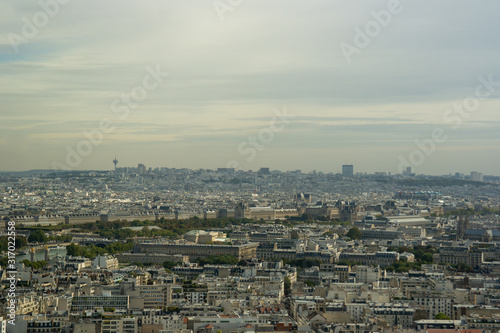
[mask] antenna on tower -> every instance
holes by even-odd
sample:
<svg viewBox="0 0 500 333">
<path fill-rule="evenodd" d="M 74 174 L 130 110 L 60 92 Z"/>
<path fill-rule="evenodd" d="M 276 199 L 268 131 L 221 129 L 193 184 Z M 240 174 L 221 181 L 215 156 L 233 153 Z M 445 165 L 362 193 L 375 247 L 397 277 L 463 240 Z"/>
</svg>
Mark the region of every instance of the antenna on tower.
<svg viewBox="0 0 500 333">
<path fill-rule="evenodd" d="M 118 161 L 116 158 L 116 155 L 113 161 L 114 165 L 114 169 L 116 172 L 116 169 Z"/>
</svg>

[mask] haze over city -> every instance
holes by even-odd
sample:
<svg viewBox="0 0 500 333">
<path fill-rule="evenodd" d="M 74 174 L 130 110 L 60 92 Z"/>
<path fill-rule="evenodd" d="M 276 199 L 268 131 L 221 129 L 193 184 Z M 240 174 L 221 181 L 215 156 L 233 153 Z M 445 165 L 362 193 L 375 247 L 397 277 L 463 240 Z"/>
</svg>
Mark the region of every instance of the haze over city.
<svg viewBox="0 0 500 333">
<path fill-rule="evenodd" d="M 121 166 L 135 166 L 139 163 L 154 167 L 220 168 L 236 161 L 239 168 L 257 170 L 262 166 L 283 170 L 341 172 L 341 164 L 354 164 L 357 172 L 400 171 L 401 157 L 408 161 L 413 151 L 422 151 L 423 160 L 411 166 L 416 173 L 441 174 L 476 171 L 498 176 L 500 144 L 499 86 L 500 76 L 498 65 L 500 45 L 495 42 L 500 23 L 497 17 L 500 7 L 498 2 L 441 1 L 437 3 L 402 1 L 392 9 L 387 1 L 353 2 L 280 0 L 276 1 L 243 1 L 234 6 L 219 7 L 213 1 L 191 2 L 154 1 L 150 2 L 94 1 L 61 3 L 46 22 L 35 15 L 45 10 L 36 2 L 18 1 L 4 3 L 1 14 L 0 65 L 0 170 L 59 169 L 111 170 L 114 156 L 118 157 Z M 440 141 L 422 148 L 414 142 L 430 142 L 436 129 L 442 130 Z M 68 163 L 68 151 L 85 152 Z M 291 117 L 271 124 L 277 112 Z M 479 91 L 481 98 L 465 100 Z M 252 145 L 250 137 L 256 138 L 258 146 Z"/>
<path fill-rule="evenodd" d="M 82 1 L 60 0 L 2 1 L 0 25 L 0 333 L 396 333 L 500 333 L 500 86 L 499 1 L 326 0 Z"/>
</svg>

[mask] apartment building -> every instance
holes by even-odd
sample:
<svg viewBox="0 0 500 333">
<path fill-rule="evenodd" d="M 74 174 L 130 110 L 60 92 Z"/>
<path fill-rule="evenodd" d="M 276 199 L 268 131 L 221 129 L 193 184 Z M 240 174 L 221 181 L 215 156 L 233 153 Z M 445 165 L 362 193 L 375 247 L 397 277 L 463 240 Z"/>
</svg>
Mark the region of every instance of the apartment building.
<svg viewBox="0 0 500 333">
<path fill-rule="evenodd" d="M 138 333 L 139 331 L 138 323 L 137 318 L 116 318 L 108 319 L 104 318 L 102 321 L 102 333 L 118 333 L 116 332 L 125 333 Z"/>
<path fill-rule="evenodd" d="M 34 320 L 27 323 L 27 333 L 44 333 L 57 332 L 61 332 L 61 323 L 56 321 L 42 321 Z"/>
<path fill-rule="evenodd" d="M 393 303 L 370 303 L 370 309 L 371 313 L 375 316 L 384 319 L 391 327 L 398 326 L 404 328 L 408 328 L 412 327 L 413 323 L 413 317 L 415 313 L 415 309 L 411 307 L 407 304 Z"/>
<path fill-rule="evenodd" d="M 391 265 L 396 261 L 399 260 L 399 255 L 397 252 L 389 251 L 381 251 L 374 253 L 359 253 L 341 252 L 339 259 L 341 261 L 351 261 L 365 265 L 377 265 L 381 267 L 387 267 Z"/>
<path fill-rule="evenodd" d="M 188 256 L 191 261 L 193 261 L 199 258 L 203 259 L 212 256 L 231 255 L 235 257 L 239 260 L 244 259 L 248 259 L 256 257 L 256 251 L 259 244 L 257 243 L 249 243 L 237 245 L 225 245 L 203 244 L 184 244 L 162 243 L 158 244 L 144 243 L 135 244 L 134 249 L 134 253 L 159 253 L 173 255 L 179 254 Z"/>
<path fill-rule="evenodd" d="M 119 262 L 140 263 L 152 263 L 160 265 L 167 261 L 177 262 L 182 263 L 188 263 L 190 257 L 179 254 L 175 255 L 159 254 L 157 253 L 153 255 L 149 253 L 122 253 L 115 255 Z"/>
<path fill-rule="evenodd" d="M 403 233 L 400 231 L 393 230 L 375 229 L 361 229 L 362 239 L 403 239 Z"/>
<path fill-rule="evenodd" d="M 437 262 L 441 263 L 450 264 L 457 264 L 464 263 L 468 265 L 473 268 L 476 267 L 480 267 L 484 260 L 484 256 L 482 251 L 476 250 L 471 250 L 470 247 L 464 246 L 458 246 L 456 247 L 444 247 L 440 248 L 439 253 L 435 255 Z"/>
<path fill-rule="evenodd" d="M 350 272 L 351 272 L 351 267 L 347 265 L 341 265 L 326 263 L 322 263 L 320 266 L 320 272 L 330 272 L 334 274 L 336 276 L 338 276 L 340 282 L 345 282 L 348 280 Z"/>
<path fill-rule="evenodd" d="M 119 263 L 118 259 L 110 255 L 99 255 L 94 259 L 93 264 L 94 265 L 92 266 L 110 270 L 114 270 L 119 268 Z"/>
<path fill-rule="evenodd" d="M 450 319 L 453 315 L 453 305 L 457 303 L 455 294 L 451 291 L 425 290 L 420 291 L 415 291 L 412 296 L 414 303 L 425 308 L 428 312 L 429 318 L 434 318 L 437 314 L 442 313 L 450 317 Z"/>
<path fill-rule="evenodd" d="M 93 310 L 97 308 L 103 308 L 105 307 L 125 310 L 129 309 L 129 295 L 113 295 L 109 294 L 100 296 L 93 295 L 83 296 L 75 296 L 72 301 L 71 310 L 76 311 Z"/>
</svg>

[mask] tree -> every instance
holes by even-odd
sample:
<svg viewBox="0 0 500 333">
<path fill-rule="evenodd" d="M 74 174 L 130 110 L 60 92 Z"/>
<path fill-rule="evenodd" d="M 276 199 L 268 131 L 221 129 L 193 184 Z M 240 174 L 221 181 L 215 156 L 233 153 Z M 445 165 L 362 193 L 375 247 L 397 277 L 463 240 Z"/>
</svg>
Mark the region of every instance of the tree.
<svg viewBox="0 0 500 333">
<path fill-rule="evenodd" d="M 437 313 L 439 314 L 435 315 L 435 319 L 438 320 L 450 320 L 451 318 L 443 313 Z"/>
<path fill-rule="evenodd" d="M 17 236 L 15 239 L 15 245 L 16 249 L 23 247 L 28 245 L 28 242 L 26 238 L 21 236 Z"/>
<path fill-rule="evenodd" d="M 24 246 L 28 245 L 28 243 L 25 237 L 17 235 L 15 239 L 15 248 L 18 249 Z M 0 251 L 8 251 L 9 245 L 9 240 L 7 236 L 3 236 L 1 237 L 0 238 Z"/>
<path fill-rule="evenodd" d="M 291 282 L 289 278 L 285 276 L 284 279 L 284 286 L 285 294 L 288 295 L 290 294 L 291 290 Z"/>
<path fill-rule="evenodd" d="M 433 255 L 430 253 L 425 253 L 422 255 L 422 259 L 421 259 L 423 263 L 431 264 L 433 261 Z"/>
<path fill-rule="evenodd" d="M 347 232 L 346 236 L 354 240 L 361 239 L 362 237 L 361 231 L 357 227 L 353 227 Z"/>
<path fill-rule="evenodd" d="M 450 265 L 453 267 L 457 269 L 458 271 L 463 272 L 471 272 L 473 271 L 472 267 L 465 263 L 460 263 L 456 265 Z"/>
<path fill-rule="evenodd" d="M 201 266 L 203 266 L 207 264 L 212 265 L 235 265 L 238 263 L 238 259 L 235 257 L 231 255 L 221 255 L 219 256 L 210 256 L 206 258 L 202 259 L 199 258 L 195 261 Z"/>
<path fill-rule="evenodd" d="M 36 230 L 29 234 L 28 241 L 31 243 L 35 242 L 38 243 L 43 243 L 48 241 L 48 238 L 43 230 Z"/>
<path fill-rule="evenodd" d="M 309 268 L 314 266 L 318 266 L 319 267 L 321 263 L 318 259 L 298 259 L 290 260 L 282 259 L 284 265 L 289 265 L 294 267 Z"/>
<path fill-rule="evenodd" d="M 151 236 L 151 230 L 146 226 L 144 227 L 143 228 L 141 234 L 143 237 L 147 237 Z"/>
<path fill-rule="evenodd" d="M 69 244 L 71 245 L 66 246 L 67 251 L 67 255 L 74 256 L 79 256 L 80 254 L 80 250 L 78 245 L 74 243 Z"/>
<path fill-rule="evenodd" d="M 30 267 L 34 270 L 38 270 L 42 268 L 47 266 L 49 264 L 44 260 L 39 261 L 31 262 L 25 258 L 22 262 L 26 267 Z"/>
<path fill-rule="evenodd" d="M 311 218 L 309 214 L 304 213 L 300 216 L 300 220 L 303 221 L 307 221 L 311 220 Z"/>
<path fill-rule="evenodd" d="M 120 253 L 128 251 L 132 249 L 134 244 L 130 241 L 125 242 L 127 243 L 117 242 L 109 244 L 104 248 L 98 247 L 93 244 L 82 246 L 72 243 L 66 247 L 67 251 L 67 255 L 76 256 L 81 256 L 86 257 L 92 259 L 99 255 Z"/>
<path fill-rule="evenodd" d="M 177 266 L 179 263 L 171 261 L 166 261 L 164 262 L 163 263 L 163 267 L 166 269 L 172 269 L 172 268 Z"/>
<path fill-rule="evenodd" d="M 309 280 L 307 280 L 306 279 L 305 284 L 310 287 L 314 287 L 315 285 L 315 283 Z"/>
</svg>

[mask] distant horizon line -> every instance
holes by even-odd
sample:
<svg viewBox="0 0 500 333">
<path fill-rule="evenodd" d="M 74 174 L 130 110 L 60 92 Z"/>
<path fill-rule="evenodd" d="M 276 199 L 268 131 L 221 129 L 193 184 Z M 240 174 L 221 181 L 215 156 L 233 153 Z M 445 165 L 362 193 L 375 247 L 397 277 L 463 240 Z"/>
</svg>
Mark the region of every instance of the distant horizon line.
<svg viewBox="0 0 500 333">
<path fill-rule="evenodd" d="M 32 173 L 36 172 L 53 173 L 84 172 L 115 172 L 115 169 L 85 169 L 65 170 L 43 169 L 31 169 L 27 170 L 14 171 L 10 170 L 0 170 L 0 173 Z M 473 170 L 468 173 L 460 172 L 445 174 L 429 174 L 412 172 L 412 174 L 417 175 L 443 177 L 453 176 L 457 173 L 465 175 L 469 175 L 474 172 L 477 172 L 487 177 L 500 177 L 500 175 L 487 174 Z M 306 172 L 299 169 L 291 170 L 269 169 L 269 171 L 292 172 L 308 173 L 319 172 L 327 174 L 342 174 L 341 170 L 336 172 L 332 171 L 324 172 L 326 171 L 315 170 Z M 198 168 L 196 169 L 185 167 L 180 168 L 176 167 L 151 167 L 153 170 L 157 168 L 159 169 L 163 168 L 172 169 L 184 169 L 196 171 L 197 170 L 207 170 L 216 171 L 219 169 L 232 169 L 234 168 L 219 167 L 214 169 L 210 168 Z M 402 175 L 402 173 L 387 171 L 376 171 L 371 173 L 367 172 L 357 172 L 353 175 L 363 174 L 361 175 L 374 175 L 377 173 L 386 173 L 387 176 Z M 254 172 L 258 172 L 262 168 L 269 168 L 267 167 L 262 167 L 254 171 L 250 169 L 246 170 L 240 169 L 236 169 L 233 171 Z M 138 168 L 134 166 L 129 166 L 125 167 L 117 167 L 117 169 L 122 168 Z"/>
</svg>

